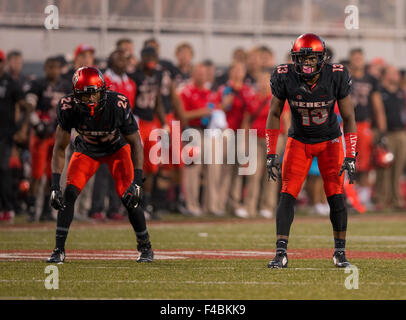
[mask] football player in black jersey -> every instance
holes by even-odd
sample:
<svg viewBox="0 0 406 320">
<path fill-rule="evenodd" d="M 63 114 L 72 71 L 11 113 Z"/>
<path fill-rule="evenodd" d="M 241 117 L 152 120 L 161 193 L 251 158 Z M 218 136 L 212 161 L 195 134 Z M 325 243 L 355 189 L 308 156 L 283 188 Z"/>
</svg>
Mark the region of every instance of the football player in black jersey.
<svg viewBox="0 0 406 320">
<path fill-rule="evenodd" d="M 159 128 L 158 120 L 161 125 L 161 128 L 169 133 L 170 127 L 168 126 L 162 101 L 161 89 L 162 83 L 162 71 L 157 69 L 158 57 L 156 50 L 152 47 L 144 47 L 141 51 L 141 61 L 134 74 L 129 75 L 136 84 L 136 93 L 133 110 L 134 114 L 138 117 L 138 123 L 144 150 L 144 171 L 146 179 L 144 187 L 143 204 L 144 202 L 147 215 L 154 219 L 160 218 L 151 203 L 151 195 L 153 188 L 154 177 L 158 171 L 158 159 L 149 154 L 156 142 L 149 139 L 152 131 Z"/>
<path fill-rule="evenodd" d="M 350 183 L 354 181 L 357 136 L 354 112 L 350 96 L 351 78 L 347 70 L 343 65 L 325 63 L 326 51 L 324 41 L 318 36 L 314 34 L 304 34 L 297 38 L 291 51 L 293 64 L 278 65 L 271 78 L 271 87 L 273 95 L 268 116 L 266 133 L 268 146 L 267 165 L 269 178 L 276 180 L 280 173 L 280 162 L 275 151 L 280 127 L 280 116 L 286 99 L 288 100 L 292 115 L 292 124 L 288 133 L 288 139 L 282 166 L 282 189 L 276 216 L 276 229 L 277 237 L 275 258 L 269 262 L 268 268 L 284 268 L 288 266 L 287 246 L 291 224 L 294 217 L 294 208 L 295 202 L 312 163 L 313 157 L 317 157 L 319 167 L 324 183 L 324 188 L 330 208 L 330 218 L 333 228 L 335 251 L 333 258 L 336 267 L 346 267 L 350 265 L 345 256 L 345 243 L 347 224 L 347 212 L 343 193 L 344 171 L 348 172 Z M 343 120 L 346 151 L 345 159 L 341 133 L 334 107 L 336 100 Z"/>
<path fill-rule="evenodd" d="M 5 72 L 5 63 L 6 57 L 4 52 L 0 48 L 0 156 L 0 221 L 4 221 L 13 222 L 14 218 L 14 210 L 12 200 L 12 191 L 10 187 L 12 184 L 12 178 L 10 168 L 10 160 L 13 144 L 13 138 L 15 134 L 21 130 L 23 124 L 27 124 L 28 115 L 32 110 L 31 106 L 25 102 L 23 92 L 18 84 L 10 75 Z M 16 118 L 17 109 L 22 114 L 21 121 Z"/>
<path fill-rule="evenodd" d="M 143 150 L 137 124 L 131 111 L 130 103 L 125 96 L 113 91 L 107 91 L 102 74 L 98 69 L 91 67 L 82 67 L 77 70 L 73 77 L 73 93 L 62 98 L 59 103 L 57 110 L 58 126 L 56 132 L 55 146 L 53 151 L 52 166 L 51 204 L 58 211 L 56 234 L 56 246 L 51 256 L 46 262 L 61 263 L 65 260 L 65 243 L 74 212 L 74 204 L 80 192 L 102 163 L 106 163 L 114 179 L 116 190 L 128 212 L 130 222 L 135 232 L 138 244 L 137 249 L 142 253 L 136 262 L 152 262 L 153 254 L 143 211 L 139 206 L 142 184 Z M 60 186 L 60 176 L 64 166 L 65 156 L 65 150 L 70 140 L 70 134 L 72 127 L 79 133 L 74 142 L 74 152 L 68 166 L 66 188 L 63 196 Z"/>
<path fill-rule="evenodd" d="M 178 164 L 172 164 L 172 158 L 173 146 L 179 146 L 178 154 L 181 154 L 180 145 L 181 147 L 180 136 L 178 143 L 171 142 L 169 148 L 169 155 L 170 163 L 166 164 L 160 165 L 156 177 L 156 182 L 152 194 L 152 199 L 154 210 L 165 212 L 172 211 L 177 212 L 186 213 L 185 205 L 181 195 L 182 167 L 182 163 Z M 174 129 L 172 125 L 174 120 L 179 120 L 183 128 L 187 123 L 184 114 L 184 109 L 180 98 L 176 91 L 176 77 L 179 71 L 171 62 L 167 60 L 159 59 L 156 69 L 162 73 L 162 82 L 160 88 L 161 97 L 166 116 L 166 121 L 170 128 L 171 133 Z M 144 47 L 153 47 L 159 58 L 160 48 L 158 41 L 155 38 L 151 38 L 144 41 Z M 171 183 L 174 183 L 175 197 L 175 201 L 168 202 L 167 195 Z"/>
<path fill-rule="evenodd" d="M 27 102 L 31 104 L 35 110 L 30 116 L 30 122 L 33 128 L 30 140 L 31 168 L 31 181 L 27 201 L 28 221 L 32 222 L 36 220 L 36 199 L 39 192 L 40 184 L 43 176 L 46 175 L 48 182 L 44 191 L 44 198 L 42 212 L 40 216 L 40 221 L 53 220 L 49 203 L 49 191 L 48 187 L 51 179 L 51 158 L 55 139 L 56 119 L 56 108 L 59 100 L 71 91 L 71 83 L 61 77 L 61 62 L 55 57 L 50 57 L 45 60 L 44 67 L 45 77 L 32 81 L 26 95 Z"/>
<path fill-rule="evenodd" d="M 379 81 L 366 72 L 365 58 L 362 49 L 356 48 L 350 51 L 349 68 L 353 82 L 353 89 L 351 95 L 352 100 L 355 110 L 355 118 L 358 136 L 357 149 L 359 156 L 357 160 L 357 190 L 359 198 L 363 205 L 368 209 L 372 209 L 371 194 L 371 184 L 369 174 L 373 167 L 372 158 L 372 149 L 374 142 L 373 128 L 377 135 L 377 142 L 382 145 L 385 140 L 384 137 L 386 130 L 386 119 L 384 106 L 382 100 Z"/>
</svg>

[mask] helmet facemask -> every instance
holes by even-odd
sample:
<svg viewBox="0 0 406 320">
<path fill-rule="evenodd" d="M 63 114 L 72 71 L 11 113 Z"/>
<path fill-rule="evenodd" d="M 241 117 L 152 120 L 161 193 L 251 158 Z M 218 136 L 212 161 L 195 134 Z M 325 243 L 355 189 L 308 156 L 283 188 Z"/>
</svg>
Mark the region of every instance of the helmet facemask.
<svg viewBox="0 0 406 320">
<path fill-rule="evenodd" d="M 106 101 L 106 88 L 103 86 L 102 88 L 98 88 L 95 86 L 89 86 L 84 88 L 84 90 L 74 90 L 74 96 L 75 100 L 82 112 L 89 113 L 92 117 L 97 112 L 103 109 Z M 100 92 L 100 95 L 98 101 L 93 101 L 92 96 Z"/>
<path fill-rule="evenodd" d="M 324 65 L 326 58 L 325 51 L 319 52 L 321 51 L 314 51 L 310 48 L 303 48 L 298 52 L 291 52 L 293 62 L 295 66 L 295 71 L 301 76 L 306 79 L 310 79 L 320 73 Z M 314 62 L 308 60 L 312 60 L 312 57 L 316 58 Z"/>
</svg>

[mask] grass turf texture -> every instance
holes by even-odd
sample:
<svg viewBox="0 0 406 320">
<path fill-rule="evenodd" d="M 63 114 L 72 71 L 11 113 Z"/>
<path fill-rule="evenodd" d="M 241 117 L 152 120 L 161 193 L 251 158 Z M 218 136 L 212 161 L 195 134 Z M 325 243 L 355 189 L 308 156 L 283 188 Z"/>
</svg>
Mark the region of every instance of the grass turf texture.
<svg viewBox="0 0 406 320">
<path fill-rule="evenodd" d="M 67 243 L 67 263 L 58 266 L 60 283 L 58 290 L 47 290 L 44 286 L 46 264 L 41 261 L 0 261 L 0 298 L 34 299 L 65 298 L 120 298 L 143 299 L 406 299 L 406 283 L 405 279 L 406 259 L 379 259 L 379 252 L 406 253 L 406 217 L 395 218 L 385 214 L 383 218 L 377 215 L 350 216 L 347 246 L 348 250 L 373 251 L 378 253 L 367 259 L 350 259 L 359 268 L 359 290 L 347 290 L 344 285 L 347 274 L 333 266 L 331 257 L 324 259 L 296 259 L 290 255 L 289 268 L 285 270 L 272 270 L 267 268 L 267 263 L 272 257 L 253 259 L 217 259 L 156 260 L 151 264 L 139 264 L 131 260 L 69 260 L 69 250 L 136 249 L 135 237 L 129 224 L 95 225 L 73 222 Z M 176 223 L 177 217 L 164 217 L 170 223 L 150 223 L 151 239 L 155 250 L 197 249 L 260 250 L 274 250 L 275 236 L 275 222 L 262 220 L 244 221 L 234 219 L 229 222 L 219 219 L 209 223 L 202 218 L 200 223 Z M 54 245 L 54 224 L 43 224 L 41 228 L 19 228 L 18 222 L 16 228 L 0 227 L 0 250 L 51 250 Z M 333 248 L 331 225 L 328 219 L 299 217 L 293 222 L 289 249 Z"/>
</svg>

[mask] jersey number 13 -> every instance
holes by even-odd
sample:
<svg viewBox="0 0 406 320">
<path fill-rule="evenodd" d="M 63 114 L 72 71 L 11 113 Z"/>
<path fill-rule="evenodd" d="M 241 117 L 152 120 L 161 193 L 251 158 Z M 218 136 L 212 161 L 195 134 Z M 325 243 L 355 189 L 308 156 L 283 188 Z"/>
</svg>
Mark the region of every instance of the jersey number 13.
<svg viewBox="0 0 406 320">
<path fill-rule="evenodd" d="M 318 125 L 320 125 L 327 121 L 328 116 L 328 112 L 327 109 L 320 108 L 318 109 L 314 109 L 310 110 L 302 108 L 298 108 L 297 111 L 301 114 L 302 118 L 302 124 L 306 126 L 310 126 L 311 124 L 312 123 Z"/>
</svg>

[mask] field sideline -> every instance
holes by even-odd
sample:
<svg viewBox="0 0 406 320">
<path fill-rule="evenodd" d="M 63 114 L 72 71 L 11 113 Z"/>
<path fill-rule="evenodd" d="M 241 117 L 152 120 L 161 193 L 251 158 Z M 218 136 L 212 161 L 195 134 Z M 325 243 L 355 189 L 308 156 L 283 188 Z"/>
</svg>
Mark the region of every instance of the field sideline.
<svg viewBox="0 0 406 320">
<path fill-rule="evenodd" d="M 406 269 L 406 215 L 385 214 L 353 215 L 349 217 L 347 257 L 359 270 L 359 289 L 346 290 L 345 280 L 350 275 L 332 265 L 333 242 L 329 218 L 318 218 L 298 215 L 293 223 L 289 245 L 289 268 L 285 270 L 269 270 L 267 264 L 274 254 L 275 232 L 275 221 L 259 219 L 250 220 L 210 218 L 188 219 L 174 215 L 164 217 L 163 221 L 148 222 L 156 260 L 151 264 L 137 264 L 135 260 L 137 256 L 135 237 L 128 222 L 96 224 L 74 221 L 66 245 L 67 261 L 62 265 L 57 265 L 59 273 L 59 290 L 47 290 L 44 285 L 46 264 L 44 260 L 50 253 L 54 245 L 55 223 L 31 225 L 19 220 L 13 225 L 0 225 L 0 299 L 230 299 L 234 300 L 301 299 L 406 299 L 406 281 L 404 276 Z"/>
</svg>

